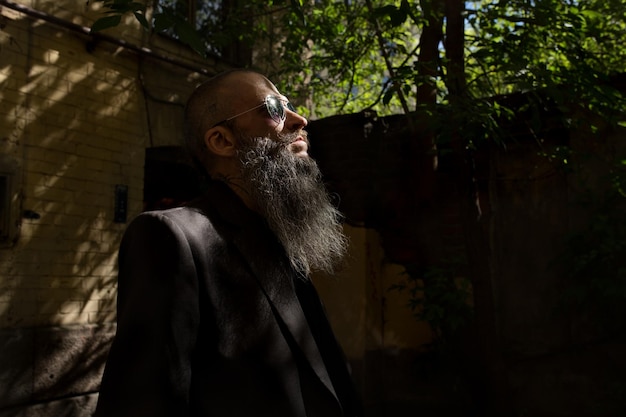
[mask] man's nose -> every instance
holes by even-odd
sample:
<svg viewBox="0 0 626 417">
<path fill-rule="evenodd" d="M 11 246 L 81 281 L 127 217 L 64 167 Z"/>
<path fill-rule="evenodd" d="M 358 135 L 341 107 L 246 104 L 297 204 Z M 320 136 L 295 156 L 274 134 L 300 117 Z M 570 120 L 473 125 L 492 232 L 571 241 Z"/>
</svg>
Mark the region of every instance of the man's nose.
<svg viewBox="0 0 626 417">
<path fill-rule="evenodd" d="M 285 108 L 286 113 L 285 126 L 288 130 L 292 131 L 296 131 L 306 127 L 308 123 L 307 119 L 296 112 L 286 109 Z"/>
</svg>

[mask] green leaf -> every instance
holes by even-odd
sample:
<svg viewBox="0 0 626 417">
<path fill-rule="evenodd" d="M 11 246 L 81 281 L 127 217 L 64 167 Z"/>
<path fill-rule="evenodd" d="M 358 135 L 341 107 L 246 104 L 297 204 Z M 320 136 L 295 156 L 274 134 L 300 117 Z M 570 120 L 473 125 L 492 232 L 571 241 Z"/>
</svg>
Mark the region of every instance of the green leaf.
<svg viewBox="0 0 626 417">
<path fill-rule="evenodd" d="M 394 95 L 394 90 L 390 88 L 385 93 L 383 97 L 383 104 L 387 105 L 392 99 Z"/>
<path fill-rule="evenodd" d="M 167 14 L 163 13 L 159 13 L 154 15 L 153 22 L 155 32 L 163 32 L 171 28 L 175 25 L 175 21 Z"/>
<path fill-rule="evenodd" d="M 304 14 L 302 5 L 299 0 L 291 0 L 291 10 L 293 11 L 300 21 L 301 24 L 305 25 L 306 23 L 306 19 Z"/>
<path fill-rule="evenodd" d="M 184 21 L 180 21 L 175 24 L 174 30 L 179 39 L 200 54 L 203 55 L 206 53 L 206 47 L 205 43 L 203 39 L 195 29 L 188 22 Z"/>
<path fill-rule="evenodd" d="M 396 11 L 390 14 L 391 23 L 392 27 L 396 28 L 402 25 L 407 20 L 408 16 L 408 15 L 405 11 L 401 9 L 397 9 Z"/>
<path fill-rule="evenodd" d="M 121 15 L 114 15 L 97 19 L 91 27 L 91 32 L 98 32 L 109 28 L 118 26 L 121 21 Z"/>
<path fill-rule="evenodd" d="M 373 12 L 374 17 L 381 17 L 390 16 L 398 11 L 397 7 L 393 5 L 388 5 L 380 7 L 374 9 L 374 14 Z"/>
</svg>

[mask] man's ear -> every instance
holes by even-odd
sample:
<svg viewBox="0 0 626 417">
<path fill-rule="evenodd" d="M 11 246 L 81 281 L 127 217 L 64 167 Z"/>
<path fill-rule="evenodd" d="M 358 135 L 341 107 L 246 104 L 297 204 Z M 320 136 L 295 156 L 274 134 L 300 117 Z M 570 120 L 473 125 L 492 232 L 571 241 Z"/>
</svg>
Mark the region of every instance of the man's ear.
<svg viewBox="0 0 626 417">
<path fill-rule="evenodd" d="M 236 148 L 235 139 L 232 131 L 224 126 L 217 126 L 210 129 L 205 133 L 204 140 L 205 145 L 208 150 L 215 155 L 226 157 L 233 157 L 236 153 Z"/>
</svg>

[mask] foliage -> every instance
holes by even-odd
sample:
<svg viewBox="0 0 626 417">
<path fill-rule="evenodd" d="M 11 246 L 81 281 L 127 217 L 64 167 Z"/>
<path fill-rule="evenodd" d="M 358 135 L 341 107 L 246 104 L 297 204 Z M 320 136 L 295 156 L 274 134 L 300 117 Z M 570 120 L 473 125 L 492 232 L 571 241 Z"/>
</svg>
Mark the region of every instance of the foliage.
<svg viewBox="0 0 626 417">
<path fill-rule="evenodd" d="M 552 100 L 562 107 L 576 103 L 598 114 L 614 114 L 618 107 L 622 115 L 625 108 L 623 95 L 609 87 L 611 75 L 623 72 L 626 59 L 626 9 L 621 1 L 586 0 L 578 1 L 546 0 L 533 1 L 523 0 L 504 1 L 494 0 L 485 0 L 473 3 L 476 9 L 468 11 L 468 30 L 466 37 L 469 54 L 467 64 L 468 83 L 476 96 L 490 96 L 518 91 L 543 91 L 546 98 Z"/>
<path fill-rule="evenodd" d="M 467 36 L 473 78 L 470 82 L 480 83 L 481 89 L 490 95 L 507 93 L 513 91 L 529 91 L 552 85 L 581 85 L 585 82 L 598 82 L 584 77 L 594 77 L 623 71 L 623 65 L 626 59 L 626 50 L 623 44 L 625 38 L 626 18 L 622 2 L 589 0 L 574 2 L 565 2 L 558 0 L 543 0 L 531 2 L 524 0 L 506 1 L 489 0 L 480 2 L 476 9 L 469 12 L 468 19 L 469 30 Z"/>
<path fill-rule="evenodd" d="M 421 103 L 416 100 L 416 88 L 427 81 L 434 81 L 439 104 L 450 104 L 450 93 L 446 86 L 450 63 L 446 56 L 449 40 L 444 30 L 436 62 L 428 64 L 435 67 L 434 76 L 425 76 L 423 68 L 425 63 L 419 62 L 420 34 L 429 20 L 423 7 L 437 5 L 437 0 L 398 0 L 394 1 L 368 0 L 345 1 L 317 0 L 312 2 L 277 0 L 252 0 L 229 6 L 228 10 L 221 10 L 215 1 L 200 2 L 199 18 L 192 27 L 180 6 L 184 1 L 162 0 L 151 16 L 152 26 L 148 23 L 145 5 L 131 0 L 95 0 L 103 3 L 109 15 L 94 23 L 94 32 L 119 24 L 121 14 L 132 13 L 144 27 L 172 34 L 202 53 L 216 53 L 234 41 L 255 45 L 256 60 L 273 62 L 278 86 L 292 96 L 311 95 L 315 115 L 319 117 L 371 108 L 382 114 L 396 113 L 402 109 L 400 95 L 412 98 L 404 110 L 415 111 Z M 622 97 L 606 86 L 610 74 L 623 71 L 626 58 L 626 13 L 621 0 L 589 0 L 573 1 L 551 0 L 482 0 L 465 3 L 465 68 L 468 98 L 474 99 L 520 91 L 547 89 L 549 97 L 560 103 L 582 102 L 598 112 L 622 102 Z M 496 117 L 503 109 L 492 108 L 484 117 Z"/>
<path fill-rule="evenodd" d="M 95 21 L 91 28 L 91 32 L 97 32 L 118 26 L 121 22 L 121 17 L 126 14 L 133 14 L 142 27 L 147 30 L 153 29 L 157 32 L 174 34 L 183 42 L 202 55 L 206 55 L 207 44 L 199 32 L 177 8 L 173 2 L 163 2 L 167 5 L 160 8 L 152 14 L 152 24 L 148 22 L 146 4 L 129 0 L 92 0 L 97 3 L 103 3 L 107 16 L 99 19 Z"/>
<path fill-rule="evenodd" d="M 302 87 L 313 94 L 313 101 L 316 105 L 315 111 L 318 116 L 359 111 L 365 108 L 372 108 L 381 113 L 400 111 L 400 104 L 396 96 L 387 93 L 397 84 L 405 91 L 415 90 L 414 83 L 406 76 L 402 81 L 392 78 L 383 55 L 387 54 L 395 72 L 401 71 L 409 57 L 416 53 L 419 28 L 408 19 L 408 13 L 417 7 L 405 1 L 392 5 L 378 6 L 368 1 L 369 7 L 360 2 L 341 2 L 327 1 L 316 1 L 315 7 L 301 7 L 298 11 L 301 18 L 297 20 L 290 14 L 283 15 L 281 22 L 289 34 L 279 47 L 285 87 L 298 86 L 305 80 L 310 81 Z M 303 69 L 302 62 L 304 54 L 307 64 Z M 303 54 L 302 45 L 308 45 Z M 377 39 L 379 34 L 383 44 Z"/>
<path fill-rule="evenodd" d="M 582 311 L 592 315 L 600 333 L 607 335 L 622 334 L 626 328 L 626 219 L 623 214 L 626 209 L 626 159 L 619 159 L 611 165 L 607 181 L 601 181 L 609 186 L 600 194 L 596 186 L 586 191 L 579 204 L 583 205 L 585 212 L 591 213 L 585 228 L 567 237 L 564 251 L 559 260 L 558 265 L 565 265 L 569 283 L 563 294 L 562 302 L 568 307 L 575 306 L 574 311 Z"/>
<path fill-rule="evenodd" d="M 452 335 L 458 330 L 469 323 L 472 317 L 471 292 L 471 286 L 467 278 L 463 276 L 464 263 L 457 259 L 453 259 L 441 265 L 429 267 L 420 271 L 407 267 L 406 278 L 391 286 L 389 290 L 408 291 L 410 297 L 408 305 L 416 319 L 428 323 L 433 331 L 434 344 L 442 345 L 447 342 L 446 338 Z"/>
</svg>

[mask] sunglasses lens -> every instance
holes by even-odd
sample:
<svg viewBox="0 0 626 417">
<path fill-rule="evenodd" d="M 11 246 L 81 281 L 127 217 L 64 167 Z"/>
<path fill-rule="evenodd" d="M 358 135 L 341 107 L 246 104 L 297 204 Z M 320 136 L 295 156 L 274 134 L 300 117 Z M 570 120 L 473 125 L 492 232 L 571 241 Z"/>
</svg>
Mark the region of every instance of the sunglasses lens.
<svg viewBox="0 0 626 417">
<path fill-rule="evenodd" d="M 266 107 L 268 112 L 270 116 L 275 122 L 279 123 L 285 119 L 285 113 L 284 108 L 281 102 L 278 98 L 269 95 L 266 99 Z"/>
</svg>

